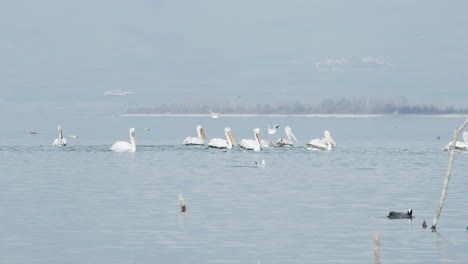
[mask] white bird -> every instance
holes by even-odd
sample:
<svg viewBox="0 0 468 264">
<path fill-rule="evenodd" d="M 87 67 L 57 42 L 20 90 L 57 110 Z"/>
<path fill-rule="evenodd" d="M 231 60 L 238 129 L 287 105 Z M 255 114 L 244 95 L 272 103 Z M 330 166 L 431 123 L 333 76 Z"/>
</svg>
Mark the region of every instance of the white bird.
<svg viewBox="0 0 468 264">
<path fill-rule="evenodd" d="M 336 143 L 332 138 L 329 131 L 325 129 L 324 134 L 324 138 L 320 139 L 318 138 L 310 140 L 306 145 L 307 145 L 307 149 L 312 150 L 330 150 L 337 145 L 336 144 Z"/>
<path fill-rule="evenodd" d="M 111 146 L 110 150 L 117 152 L 135 152 L 136 150 L 135 131 L 135 129 L 134 128 L 130 128 L 129 131 L 131 143 L 130 143 L 123 141 L 118 141 Z"/>
<path fill-rule="evenodd" d="M 228 149 L 232 149 L 233 145 L 235 145 L 235 142 L 233 138 L 231 133 L 231 129 L 228 127 L 227 127 L 224 129 L 226 137 L 227 140 L 219 138 L 215 138 L 209 141 L 211 142 L 208 143 L 208 147 L 215 148 Z"/>
<path fill-rule="evenodd" d="M 217 113 L 210 110 L 204 109 L 206 111 L 210 113 L 212 118 L 215 119 L 217 119 L 220 115 L 222 112 L 217 112 Z"/>
<path fill-rule="evenodd" d="M 262 148 L 265 148 L 274 147 L 274 143 L 273 142 L 262 139 L 261 140 L 261 144 Z"/>
<path fill-rule="evenodd" d="M 285 140 L 285 138 L 281 138 L 277 140 L 276 145 L 279 147 L 289 146 L 293 146 L 293 142 L 292 139 L 294 139 L 297 144 L 298 142 L 298 141 L 294 134 L 293 135 L 292 129 L 288 126 L 286 126 L 285 129 L 285 133 L 287 137 Z"/>
<path fill-rule="evenodd" d="M 186 137 L 184 141 L 184 144 L 187 145 L 203 145 L 204 143 L 204 139 L 203 141 L 202 137 L 207 138 L 201 125 L 196 126 L 198 137 Z"/>
<path fill-rule="evenodd" d="M 58 125 L 58 138 L 54 140 L 53 145 L 56 146 L 66 146 L 67 141 L 66 140 L 63 136 L 61 125 Z"/>
<path fill-rule="evenodd" d="M 248 150 L 260 151 L 262 148 L 261 144 L 261 140 L 259 136 L 260 130 L 259 128 L 255 128 L 254 130 L 253 128 L 254 136 L 255 140 L 249 139 L 242 139 L 239 144 L 239 147 L 243 149 Z"/>
<path fill-rule="evenodd" d="M 325 139 L 330 142 L 330 143 L 332 147 L 336 147 L 337 144 L 336 143 L 331 136 L 330 132 L 327 130 L 325 130 L 324 133 L 324 139 Z"/>
<path fill-rule="evenodd" d="M 464 141 L 456 141 L 455 144 L 455 150 L 468 150 L 468 132 L 463 132 L 462 136 Z M 444 150 L 448 151 L 452 145 L 453 143 L 450 141 L 444 148 Z"/>
<path fill-rule="evenodd" d="M 266 163 L 264 159 L 263 158 L 262 162 L 259 162 L 255 161 L 256 166 L 259 167 L 264 168 L 266 165 Z"/>
<path fill-rule="evenodd" d="M 268 130 L 268 134 L 275 134 L 277 129 L 279 126 L 277 123 L 273 128 L 270 128 L 268 124 L 267 126 Z"/>
</svg>

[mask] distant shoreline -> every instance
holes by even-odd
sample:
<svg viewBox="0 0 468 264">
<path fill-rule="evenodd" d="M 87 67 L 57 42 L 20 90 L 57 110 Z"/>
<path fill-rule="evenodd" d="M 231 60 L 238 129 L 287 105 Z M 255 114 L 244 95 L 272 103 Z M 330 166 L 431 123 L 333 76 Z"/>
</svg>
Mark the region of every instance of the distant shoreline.
<svg viewBox="0 0 468 264">
<path fill-rule="evenodd" d="M 219 118 L 226 117 L 295 117 L 318 118 L 366 118 L 389 117 L 416 117 L 439 118 L 468 118 L 468 115 L 460 114 L 222 114 Z M 174 114 L 168 113 L 166 114 L 123 114 L 122 117 L 210 117 L 210 115 L 204 114 Z"/>
</svg>

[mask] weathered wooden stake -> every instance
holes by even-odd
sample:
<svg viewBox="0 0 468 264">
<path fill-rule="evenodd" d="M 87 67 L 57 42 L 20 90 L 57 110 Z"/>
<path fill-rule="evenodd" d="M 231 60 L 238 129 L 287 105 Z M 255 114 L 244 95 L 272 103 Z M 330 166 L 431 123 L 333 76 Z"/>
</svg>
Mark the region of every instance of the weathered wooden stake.
<svg viewBox="0 0 468 264">
<path fill-rule="evenodd" d="M 434 233 L 436 230 L 436 226 L 442 210 L 443 204 L 447 190 L 449 181 L 451 176 L 452 167 L 454 158 L 455 143 L 457 139 L 459 134 L 465 127 L 468 123 L 468 119 L 466 119 L 464 123 L 454 132 L 454 134 L 450 148 L 450 154 L 449 163 L 445 178 L 443 187 L 442 192 L 439 203 L 439 206 L 435 214 L 431 228 Z"/>
<path fill-rule="evenodd" d="M 374 236 L 374 263 L 376 264 L 380 264 L 380 248 L 379 237 L 377 233 Z"/>
<path fill-rule="evenodd" d="M 179 195 L 179 200 L 181 207 L 181 212 L 186 212 L 186 206 L 184 200 L 184 199 L 181 193 Z"/>
</svg>

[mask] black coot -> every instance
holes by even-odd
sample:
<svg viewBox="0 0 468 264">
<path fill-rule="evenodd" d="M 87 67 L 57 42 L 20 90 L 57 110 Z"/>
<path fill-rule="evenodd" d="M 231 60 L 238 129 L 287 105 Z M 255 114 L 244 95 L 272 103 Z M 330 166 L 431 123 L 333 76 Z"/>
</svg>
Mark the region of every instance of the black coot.
<svg viewBox="0 0 468 264">
<path fill-rule="evenodd" d="M 399 212 L 390 211 L 388 216 L 386 216 L 390 219 L 412 219 L 412 209 L 408 209 L 407 213 Z"/>
</svg>

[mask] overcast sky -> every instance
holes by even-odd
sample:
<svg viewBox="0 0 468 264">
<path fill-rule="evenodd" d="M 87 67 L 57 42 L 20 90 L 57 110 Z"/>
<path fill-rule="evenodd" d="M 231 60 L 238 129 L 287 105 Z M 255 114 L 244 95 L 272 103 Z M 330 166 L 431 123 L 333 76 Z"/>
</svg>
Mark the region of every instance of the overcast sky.
<svg viewBox="0 0 468 264">
<path fill-rule="evenodd" d="M 412 103 L 439 103 L 468 106 L 468 15 L 468 1 L 416 1 L 408 0 L 380 1 L 374 0 L 352 1 L 315 0 L 291 1 L 259 0 L 166 1 L 150 0 L 144 1 L 90 0 L 74 1 L 53 0 L 32 1 L 3 1 L 0 5 L 0 111 L 7 113 L 53 112 L 60 111 L 72 114 L 80 112 L 103 113 L 125 111 L 127 107 L 146 106 L 195 100 L 216 100 L 220 98 L 251 103 L 272 103 L 282 100 L 299 100 L 303 102 L 318 103 L 324 99 L 342 96 L 350 97 L 369 96 L 404 96 Z"/>
</svg>

